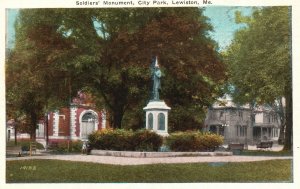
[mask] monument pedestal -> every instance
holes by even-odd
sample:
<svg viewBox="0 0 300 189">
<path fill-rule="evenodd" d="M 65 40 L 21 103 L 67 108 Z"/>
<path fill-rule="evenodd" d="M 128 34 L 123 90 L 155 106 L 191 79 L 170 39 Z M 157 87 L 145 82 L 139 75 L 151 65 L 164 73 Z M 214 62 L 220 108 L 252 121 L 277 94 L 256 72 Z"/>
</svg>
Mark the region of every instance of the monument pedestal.
<svg viewBox="0 0 300 189">
<path fill-rule="evenodd" d="M 151 130 L 162 136 L 168 136 L 168 112 L 172 109 L 166 105 L 164 101 L 158 100 L 153 100 L 149 102 L 146 107 L 143 108 L 144 111 L 146 111 L 146 129 Z"/>
</svg>

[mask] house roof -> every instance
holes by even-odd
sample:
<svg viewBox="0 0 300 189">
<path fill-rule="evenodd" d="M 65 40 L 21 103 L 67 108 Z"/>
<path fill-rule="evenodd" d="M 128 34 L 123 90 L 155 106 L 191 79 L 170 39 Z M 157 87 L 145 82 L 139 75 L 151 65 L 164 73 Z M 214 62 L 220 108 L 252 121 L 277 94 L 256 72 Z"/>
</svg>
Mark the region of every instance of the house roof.
<svg viewBox="0 0 300 189">
<path fill-rule="evenodd" d="M 218 99 L 217 102 L 215 102 L 212 106 L 213 109 L 225 109 L 232 108 L 237 109 L 235 108 L 242 109 L 250 109 L 250 108 L 249 104 L 243 105 L 239 105 L 233 102 L 232 98 L 228 95 L 224 95 L 224 96 Z"/>
</svg>

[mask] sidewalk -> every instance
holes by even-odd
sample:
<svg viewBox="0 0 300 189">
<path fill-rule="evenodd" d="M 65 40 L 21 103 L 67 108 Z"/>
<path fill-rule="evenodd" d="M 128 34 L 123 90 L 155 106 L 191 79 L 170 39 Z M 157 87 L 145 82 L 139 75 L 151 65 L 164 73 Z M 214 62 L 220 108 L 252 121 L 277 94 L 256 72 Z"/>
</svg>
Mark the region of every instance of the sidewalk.
<svg viewBox="0 0 300 189">
<path fill-rule="evenodd" d="M 178 157 L 156 158 L 140 158 L 118 157 L 108 156 L 86 155 L 48 155 L 46 156 L 40 156 L 22 157 L 6 158 L 6 161 L 23 160 L 38 159 L 61 160 L 81 162 L 88 162 L 105 164 L 120 165 L 132 165 L 155 164 L 159 164 L 164 163 L 162 164 L 179 163 L 197 163 L 218 162 L 245 162 L 262 161 L 266 160 L 285 159 L 294 159 L 290 156 L 285 157 L 281 157 L 259 156 L 226 156 L 194 157 Z"/>
</svg>

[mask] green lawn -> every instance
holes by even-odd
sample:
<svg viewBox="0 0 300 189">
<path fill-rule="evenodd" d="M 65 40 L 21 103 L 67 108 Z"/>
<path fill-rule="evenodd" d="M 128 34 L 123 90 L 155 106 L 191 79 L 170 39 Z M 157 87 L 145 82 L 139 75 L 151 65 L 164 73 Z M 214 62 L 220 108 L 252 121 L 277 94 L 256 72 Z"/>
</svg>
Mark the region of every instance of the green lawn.
<svg viewBox="0 0 300 189">
<path fill-rule="evenodd" d="M 148 165 L 126 166 L 109 165 L 55 160 L 22 160 L 20 161 L 7 161 L 6 181 L 9 183 L 64 183 L 68 182 L 75 183 L 109 183 L 114 182 L 121 183 L 144 182 L 154 183 L 157 182 L 292 182 L 292 160 L 276 160 L 256 162 L 238 163 L 201 163 L 179 164 L 160 164 Z"/>
<path fill-rule="evenodd" d="M 255 156 L 291 156 L 293 155 L 292 151 L 277 151 L 261 150 L 243 150 L 240 154 L 240 155 Z"/>
</svg>

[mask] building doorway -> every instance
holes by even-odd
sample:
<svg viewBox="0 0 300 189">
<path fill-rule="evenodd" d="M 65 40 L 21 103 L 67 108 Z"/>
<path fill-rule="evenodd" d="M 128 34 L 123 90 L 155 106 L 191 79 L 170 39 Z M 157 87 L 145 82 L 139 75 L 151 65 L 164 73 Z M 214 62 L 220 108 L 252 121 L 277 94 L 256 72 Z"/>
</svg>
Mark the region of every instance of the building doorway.
<svg viewBox="0 0 300 189">
<path fill-rule="evenodd" d="M 86 140 L 88 139 L 88 135 L 92 133 L 95 129 L 96 131 L 96 124 L 98 123 L 98 119 L 96 115 L 92 112 L 86 112 L 88 113 L 84 113 L 81 120 L 81 138 L 82 140 Z"/>
</svg>

